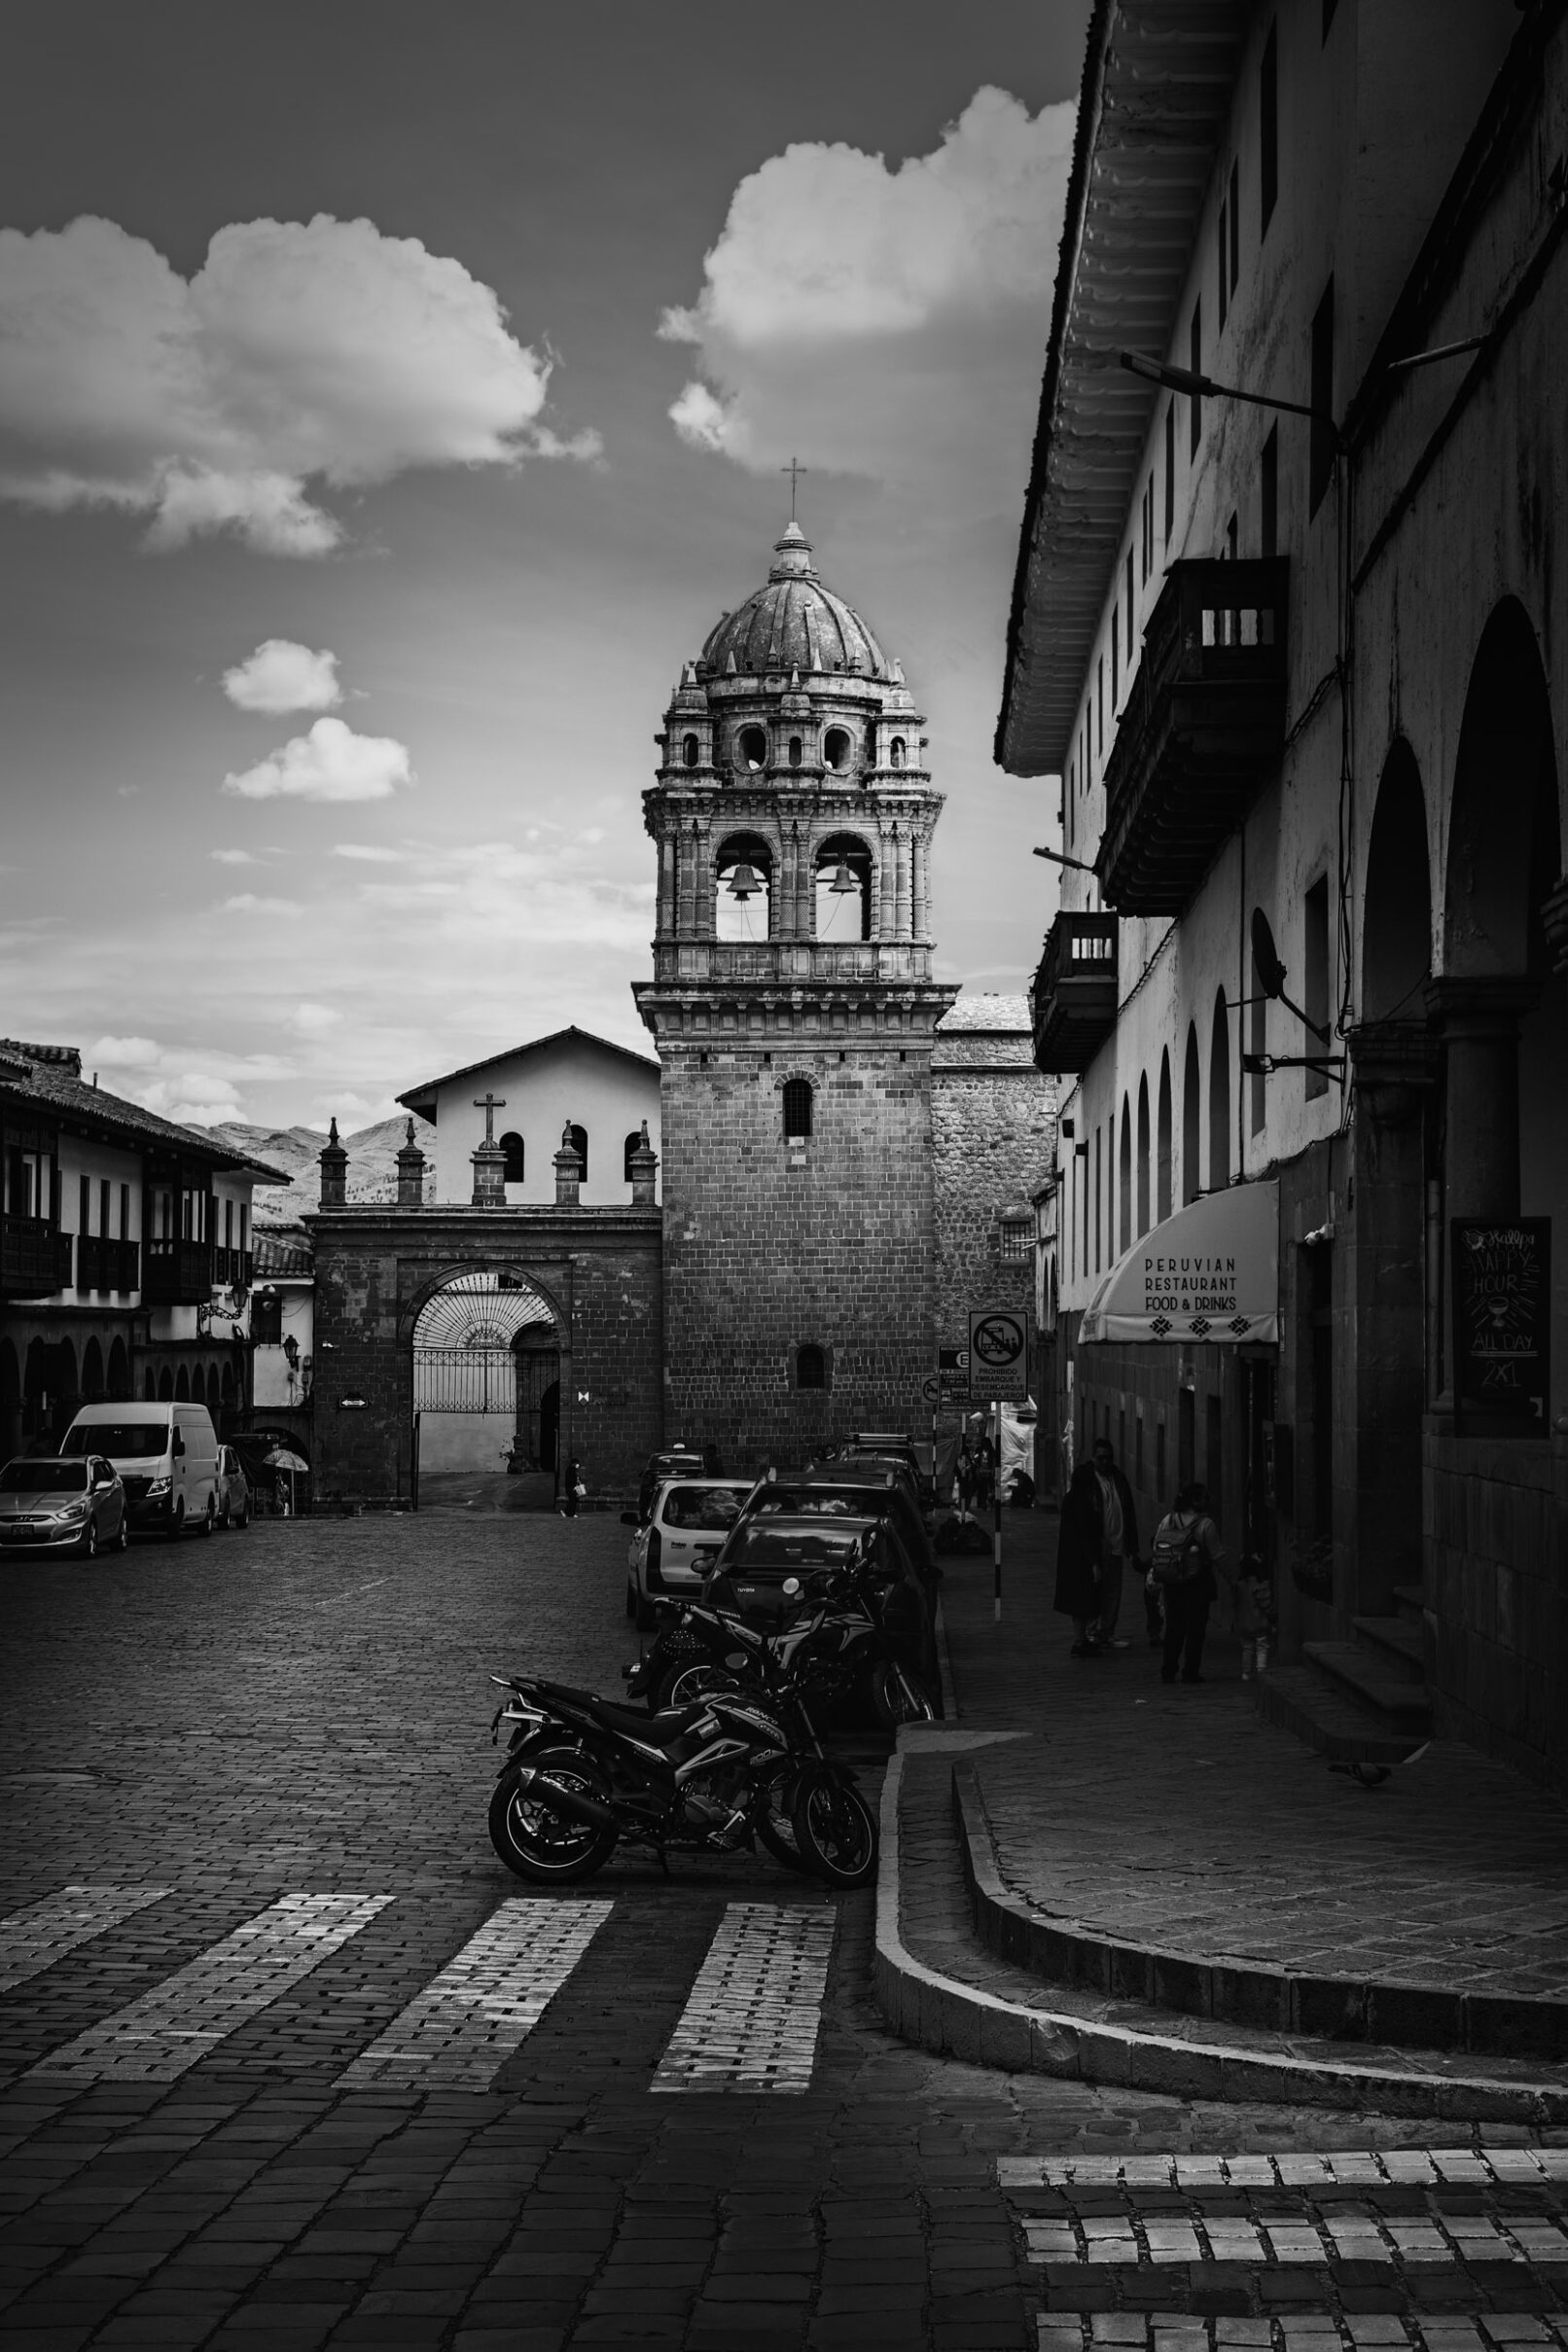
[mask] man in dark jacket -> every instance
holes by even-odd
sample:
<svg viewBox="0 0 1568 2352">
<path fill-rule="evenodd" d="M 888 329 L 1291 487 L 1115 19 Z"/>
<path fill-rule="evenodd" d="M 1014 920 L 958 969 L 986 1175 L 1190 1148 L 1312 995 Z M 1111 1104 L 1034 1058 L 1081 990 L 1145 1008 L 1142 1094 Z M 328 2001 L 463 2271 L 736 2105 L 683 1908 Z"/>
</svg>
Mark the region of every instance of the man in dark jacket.
<svg viewBox="0 0 1568 2352">
<path fill-rule="evenodd" d="M 1102 1595 L 1097 1637 L 1105 1647 L 1120 1649 L 1130 1647 L 1129 1637 L 1118 1634 L 1117 1627 L 1126 1565 L 1130 1561 L 1136 1574 L 1140 1556 L 1135 1503 L 1128 1479 L 1117 1465 L 1110 1443 L 1102 1438 L 1093 1444 L 1092 1457 L 1099 1504 Z"/>
</svg>

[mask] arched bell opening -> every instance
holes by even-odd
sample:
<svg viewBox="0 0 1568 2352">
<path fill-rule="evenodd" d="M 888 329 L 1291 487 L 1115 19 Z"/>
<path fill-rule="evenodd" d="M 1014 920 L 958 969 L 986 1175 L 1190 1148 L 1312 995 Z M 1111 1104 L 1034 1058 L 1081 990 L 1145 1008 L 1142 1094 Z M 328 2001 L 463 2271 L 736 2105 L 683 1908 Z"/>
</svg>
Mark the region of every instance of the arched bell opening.
<svg viewBox="0 0 1568 2352">
<path fill-rule="evenodd" d="M 868 941 L 873 936 L 872 914 L 873 859 L 869 845 L 857 836 L 841 832 L 821 842 L 814 857 L 814 898 L 815 933 L 818 939 L 842 942 Z"/>
<path fill-rule="evenodd" d="M 721 843 L 715 859 L 715 938 L 722 941 L 762 941 L 771 937 L 774 863 L 772 848 L 762 836 L 750 832 L 733 835 Z"/>
</svg>

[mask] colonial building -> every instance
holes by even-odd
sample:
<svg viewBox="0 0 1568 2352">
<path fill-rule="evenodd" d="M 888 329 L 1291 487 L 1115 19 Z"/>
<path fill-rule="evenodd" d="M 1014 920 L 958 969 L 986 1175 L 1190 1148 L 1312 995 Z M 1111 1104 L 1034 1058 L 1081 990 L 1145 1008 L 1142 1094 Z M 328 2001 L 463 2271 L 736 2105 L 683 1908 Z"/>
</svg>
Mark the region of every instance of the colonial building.
<svg viewBox="0 0 1568 2352">
<path fill-rule="evenodd" d="M 0 1229 L 0 1459 L 26 1444 L 57 1443 L 83 1401 L 137 1397 L 204 1401 L 218 1424 L 242 1414 L 248 1400 L 248 1303 L 253 1275 L 251 1209 L 255 1182 L 287 1183 L 281 1172 L 244 1161 L 198 1131 L 168 1122 L 84 1080 L 77 1049 L 0 1041 L 0 1162 L 4 1184 Z"/>
<path fill-rule="evenodd" d="M 968 1306 L 1029 1303 L 1033 1192 L 1050 1158 L 1054 1090 L 1033 1066 L 1022 1001 L 961 995 L 933 974 L 932 837 L 941 808 L 911 691 L 864 620 L 818 578 L 810 546 L 792 522 L 764 586 L 720 620 L 677 685 L 659 739 L 663 757 L 643 806 L 659 863 L 653 978 L 633 990 L 659 1055 L 657 1065 L 573 1028 L 410 1090 L 402 1099 L 437 1125 L 438 1200 L 421 1195 L 422 1153 L 410 1134 L 398 1206 L 348 1203 L 329 1148 L 316 1241 L 315 1492 L 399 1500 L 437 1473 L 553 1469 L 576 1454 L 594 1492 L 628 1491 L 648 1451 L 674 1439 L 713 1448 L 736 1471 L 796 1459 L 859 1426 L 924 1427 L 940 1344 L 963 1344 Z"/>
<path fill-rule="evenodd" d="M 1564 635 L 1568 330 L 1568 32 L 1558 0 L 1426 8 L 1414 0 L 1096 0 L 1009 642 L 998 757 L 1060 786 L 1064 883 L 1033 991 L 1040 1066 L 1070 1074 L 1043 1297 L 1059 1299 L 1054 1418 L 1072 1445 L 1108 1433 L 1153 1505 L 1190 1475 L 1207 1477 L 1227 1543 L 1274 1564 L 1289 1667 L 1267 1702 L 1322 1741 L 1321 1688 L 1364 1704 L 1370 1732 L 1438 1722 L 1550 1778 L 1568 1777 L 1568 1030 L 1559 738 L 1568 698 Z"/>
</svg>

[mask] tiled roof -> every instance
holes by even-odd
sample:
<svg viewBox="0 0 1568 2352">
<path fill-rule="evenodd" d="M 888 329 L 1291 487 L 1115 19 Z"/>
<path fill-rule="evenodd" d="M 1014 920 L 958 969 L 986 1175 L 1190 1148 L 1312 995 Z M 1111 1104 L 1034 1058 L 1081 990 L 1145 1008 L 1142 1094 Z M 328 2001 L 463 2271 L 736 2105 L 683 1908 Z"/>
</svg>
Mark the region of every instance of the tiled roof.
<svg viewBox="0 0 1568 2352">
<path fill-rule="evenodd" d="M 161 1143 L 187 1158 L 203 1160 L 213 1171 L 249 1168 L 269 1183 L 289 1183 L 289 1175 L 214 1145 L 202 1132 L 172 1122 L 81 1079 L 79 1055 L 74 1048 L 41 1048 L 0 1039 L 0 1101 L 22 1107 L 44 1107 L 104 1138 L 137 1147 Z"/>
<path fill-rule="evenodd" d="M 294 1276 L 310 1276 L 314 1269 L 314 1245 L 308 1230 L 301 1226 L 278 1229 L 253 1229 L 253 1251 L 254 1272 L 257 1281 Z"/>
<path fill-rule="evenodd" d="M 976 992 L 961 994 L 950 1009 L 938 1022 L 936 1032 L 939 1037 L 961 1032 L 1032 1033 L 1032 1023 L 1028 999 L 1022 995 L 1002 993 Z"/>
</svg>

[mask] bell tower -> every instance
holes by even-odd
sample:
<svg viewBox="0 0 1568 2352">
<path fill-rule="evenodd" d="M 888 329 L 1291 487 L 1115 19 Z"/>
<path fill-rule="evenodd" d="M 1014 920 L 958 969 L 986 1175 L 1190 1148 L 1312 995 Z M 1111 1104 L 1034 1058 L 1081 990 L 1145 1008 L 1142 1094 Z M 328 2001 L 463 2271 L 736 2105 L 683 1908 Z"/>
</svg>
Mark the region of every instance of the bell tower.
<svg viewBox="0 0 1568 2352">
<path fill-rule="evenodd" d="M 654 978 L 633 990 L 661 1060 L 666 1436 L 718 1445 L 731 1472 L 794 1460 L 853 1428 L 915 1426 L 935 1360 L 931 1061 L 934 1027 L 959 991 L 931 978 L 930 844 L 943 802 L 924 765 L 923 723 L 904 677 L 857 612 L 820 581 L 809 543 L 793 520 L 778 543 L 766 584 L 720 620 L 696 659 L 686 664 L 664 719 L 657 782 L 644 795 L 645 822 L 659 855 Z"/>
</svg>

